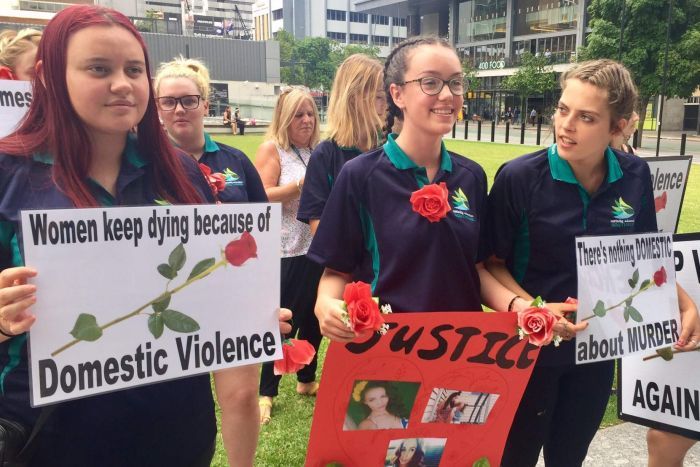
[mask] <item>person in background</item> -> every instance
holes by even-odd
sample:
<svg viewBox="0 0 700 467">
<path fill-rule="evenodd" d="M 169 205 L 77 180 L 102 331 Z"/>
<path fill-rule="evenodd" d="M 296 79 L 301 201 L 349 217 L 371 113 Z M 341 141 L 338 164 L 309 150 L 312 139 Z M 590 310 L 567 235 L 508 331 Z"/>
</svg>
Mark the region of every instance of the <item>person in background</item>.
<svg viewBox="0 0 700 467">
<path fill-rule="evenodd" d="M 312 151 L 319 141 L 319 115 L 313 98 L 307 91 L 296 88 L 284 92 L 279 96 L 265 141 L 257 150 L 255 163 L 270 201 L 282 203 L 281 307 L 293 309 L 295 316 L 290 337 L 298 333 L 298 338 L 307 341 L 318 351 L 322 337 L 320 333 L 318 323 L 313 313 L 318 282 L 322 271 L 320 267 L 305 257 L 312 237 L 309 226 L 296 220 L 307 167 Z M 273 400 L 277 395 L 281 376 L 274 374 L 272 362 L 264 363 L 261 371 L 259 393 L 260 421 L 263 425 L 271 420 Z M 317 353 L 311 363 L 297 372 L 297 394 L 314 396 L 318 388 L 316 381 Z"/>
<path fill-rule="evenodd" d="M 386 111 L 386 98 L 382 81 L 383 76 L 381 63 L 361 53 L 350 56 L 341 64 L 336 73 L 330 95 L 328 110 L 327 140 L 321 142 L 313 151 L 306 174 L 297 219 L 310 225 L 312 234 L 315 233 L 329 195 L 341 169 L 347 161 L 378 146 L 383 119 Z"/>
<path fill-rule="evenodd" d="M 648 467 L 683 467 L 683 462 L 686 455 L 690 448 L 698 441 L 678 434 L 668 432 L 656 429 L 650 428 L 647 433 L 648 461 Z"/>
<path fill-rule="evenodd" d="M 4 390 L 0 396 L 0 417 L 33 426 L 41 410 L 29 406 L 30 389 L 26 334 L 38 318 L 31 310 L 37 299 L 37 286 L 27 282 L 41 272 L 24 266 L 20 255 L 19 214 L 21 210 L 113 206 L 156 205 L 160 199 L 173 204 L 214 203 L 214 196 L 194 159 L 174 150 L 160 124 L 152 91 L 146 45 L 130 20 L 116 10 L 90 5 L 72 5 L 58 12 L 46 27 L 38 48 L 32 105 L 19 128 L 0 141 L 0 215 L 3 234 L 0 245 L 0 381 Z M 31 466 L 210 466 L 216 443 L 216 420 L 209 374 L 205 374 L 58 403 L 36 435 Z M 232 410 L 228 396 L 237 390 L 224 371 L 214 375 L 222 411 Z M 252 465 L 252 456 L 228 453 L 233 465 Z M 224 437 L 233 432 L 224 426 Z"/>
<path fill-rule="evenodd" d="M 234 124 L 232 112 L 230 106 L 226 106 L 226 107 L 223 114 L 223 120 L 224 126 L 230 128 L 233 135 L 237 134 L 236 133 L 236 127 Z"/>
<path fill-rule="evenodd" d="M 42 34 L 41 32 L 33 29 L 23 29 L 18 31 L 12 30 L 5 30 L 0 33 L 0 79 L 30 81 L 34 78 L 35 70 L 35 59 L 39 42 Z"/>
<path fill-rule="evenodd" d="M 224 182 L 217 189 L 217 198 L 222 202 L 267 202 L 267 197 L 258 173 L 254 166 L 243 152 L 230 146 L 216 142 L 204 130 L 204 117 L 208 114 L 210 82 L 208 68 L 199 60 L 180 58 L 161 64 L 154 84 L 159 113 L 168 134 L 177 147 L 208 168 L 212 174 L 220 174 L 219 178 Z"/>
<path fill-rule="evenodd" d="M 613 149 L 616 149 L 626 153 L 636 155 L 636 151 L 633 146 L 629 145 L 629 140 L 636 130 L 637 125 L 639 121 L 639 116 L 636 111 L 633 111 L 631 116 L 626 125 L 622 130 L 614 135 L 611 140 L 610 145 Z"/>
<path fill-rule="evenodd" d="M 239 133 L 242 137 L 244 135 L 246 123 L 241 117 L 240 113 L 240 109 L 236 106 L 234 113 L 234 121 L 237 129 L 238 135 Z"/>
</svg>

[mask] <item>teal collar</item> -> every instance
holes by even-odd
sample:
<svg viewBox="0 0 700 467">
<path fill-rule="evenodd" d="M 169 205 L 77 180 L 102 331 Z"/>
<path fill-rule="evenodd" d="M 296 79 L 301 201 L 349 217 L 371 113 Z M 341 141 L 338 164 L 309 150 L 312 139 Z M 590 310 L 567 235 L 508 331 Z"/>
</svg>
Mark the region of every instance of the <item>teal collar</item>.
<svg viewBox="0 0 700 467">
<path fill-rule="evenodd" d="M 387 140 L 387 142 L 382 146 L 389 159 L 396 168 L 400 170 L 414 169 L 418 167 L 406 154 L 398 145 L 395 140 L 397 134 L 389 134 Z M 441 142 L 441 158 L 440 169 L 444 171 L 451 172 L 452 170 L 452 162 L 450 157 L 443 142 Z"/>
<path fill-rule="evenodd" d="M 554 144 L 548 148 L 548 160 L 551 174 L 553 179 L 573 184 L 579 184 L 568 162 L 560 157 L 557 150 L 557 145 Z M 605 157 L 607 165 L 607 182 L 610 184 L 622 178 L 623 173 L 618 161 L 614 153 L 609 146 L 605 151 Z"/>
<path fill-rule="evenodd" d="M 211 137 L 207 132 L 204 132 L 205 143 L 204 147 L 204 151 L 205 153 L 209 153 L 216 152 L 220 150 L 220 148 L 218 145 Z"/>
<path fill-rule="evenodd" d="M 143 168 L 147 163 L 138 152 L 136 135 L 130 133 L 127 137 L 125 148 L 123 152 L 123 157 L 132 165 L 137 168 Z M 53 156 L 46 152 L 42 153 L 35 153 L 31 156 L 35 161 L 50 165 L 53 165 L 54 161 Z"/>
</svg>

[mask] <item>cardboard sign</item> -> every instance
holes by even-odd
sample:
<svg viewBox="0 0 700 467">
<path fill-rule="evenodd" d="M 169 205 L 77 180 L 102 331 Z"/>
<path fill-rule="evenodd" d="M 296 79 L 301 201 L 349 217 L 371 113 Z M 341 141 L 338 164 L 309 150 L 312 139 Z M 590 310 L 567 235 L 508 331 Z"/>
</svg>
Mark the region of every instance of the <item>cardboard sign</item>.
<svg viewBox="0 0 700 467">
<path fill-rule="evenodd" d="M 681 209 L 691 165 L 692 156 L 672 156 L 670 157 L 647 157 L 643 158 L 649 165 L 651 172 L 654 195 L 654 201 L 658 227 L 659 231 L 671 233 L 676 232 L 680 217 Z"/>
<path fill-rule="evenodd" d="M 17 125 L 27 112 L 32 100 L 32 93 L 31 82 L 27 81 L 0 80 L 0 138 L 4 137 L 16 129 Z"/>
<path fill-rule="evenodd" d="M 515 313 L 436 312 L 394 314 L 385 319 L 390 327 L 386 335 L 372 334 L 349 344 L 331 343 L 325 359 L 322 381 L 315 408 L 306 465 L 316 467 L 335 462 L 347 466 L 397 465 L 400 461 L 406 463 L 411 452 L 426 465 L 471 465 L 482 458 L 494 466 L 499 465 L 509 429 L 540 349 L 520 339 L 517 333 L 517 317 Z"/>
<path fill-rule="evenodd" d="M 578 278 L 578 301 L 577 322 L 588 321 L 590 326 L 576 334 L 576 363 L 585 363 L 614 359 L 667 346 L 677 341 L 679 334 L 678 304 L 674 276 L 673 242 L 671 234 L 640 234 L 636 235 L 576 237 L 577 272 Z"/>
<path fill-rule="evenodd" d="M 233 204 L 22 211 L 22 235 L 26 263 L 40 272 L 32 282 L 37 285 L 37 304 L 32 308 L 37 317 L 29 336 L 32 405 L 37 406 L 237 366 L 282 358 L 277 315 L 280 281 L 280 204 Z"/>
<path fill-rule="evenodd" d="M 619 393 L 618 410 L 621 419 L 677 433 L 700 441 L 700 373 L 698 369 L 700 362 L 700 351 L 675 353 L 670 349 L 663 352 L 663 357 L 653 351 L 637 356 L 624 358 L 618 368 Z M 700 303 L 700 234 L 675 235 L 674 240 L 676 279 L 696 303 Z"/>
</svg>

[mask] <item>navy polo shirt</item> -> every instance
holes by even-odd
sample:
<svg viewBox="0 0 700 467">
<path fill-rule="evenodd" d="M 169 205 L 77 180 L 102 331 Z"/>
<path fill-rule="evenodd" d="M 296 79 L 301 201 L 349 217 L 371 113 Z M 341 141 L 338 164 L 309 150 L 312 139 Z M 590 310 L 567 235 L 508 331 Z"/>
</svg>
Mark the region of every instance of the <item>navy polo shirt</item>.
<svg viewBox="0 0 700 467">
<path fill-rule="evenodd" d="M 215 441 L 216 427 L 209 374 L 105 394 L 57 404 L 37 438 L 36 454 L 31 465 L 72 466 L 146 466 L 189 466 Z M 0 269 L 22 264 L 21 246 L 17 236 L 19 229 L 19 211 L 25 209 L 72 208 L 72 201 L 52 182 L 51 156 L 38 154 L 31 157 L 0 156 Z M 17 420 L 31 427 L 41 411 L 29 407 L 29 387 L 26 334 L 0 343 L 0 417 Z M 94 181 L 88 181 L 91 192 L 103 206 L 156 204 L 160 197 L 154 192 L 153 175 L 148 158 L 136 152 L 136 140 L 128 139 L 117 181 L 117 195 L 113 196 Z M 186 155 L 179 155 L 190 180 L 206 202 L 214 202 L 213 196 L 196 163 Z"/>
<path fill-rule="evenodd" d="M 607 149 L 605 153 L 607 175 L 596 193 L 589 195 L 576 179 L 568 162 L 558 156 L 556 144 L 549 148 L 525 155 L 508 162 L 500 168 L 489 195 L 489 220 L 487 230 L 494 256 L 505 260 L 508 268 L 517 282 L 533 296 L 541 296 L 547 302 L 562 302 L 568 297 L 577 297 L 577 276 L 575 236 L 617 235 L 657 231 L 650 171 L 646 162 L 635 156 Z M 540 354 L 539 362 L 546 364 L 574 364 L 574 341 L 569 341 L 556 348 L 552 346 L 545 347 Z M 616 219 L 613 209 L 619 198 L 634 209 L 634 215 L 626 219 Z"/>
<path fill-rule="evenodd" d="M 309 223 L 312 219 L 320 219 L 334 183 L 337 179 L 341 169 L 347 162 L 353 159 L 361 153 L 360 149 L 355 147 L 342 147 L 332 140 L 326 140 L 317 145 L 311 155 L 306 172 L 297 218 L 301 222 Z"/>
<path fill-rule="evenodd" d="M 445 182 L 449 191 L 449 201 L 452 209 L 445 218 L 433 223 L 413 210 L 410 201 L 411 194 L 428 183 L 426 169 L 413 163 L 394 141 L 391 134 L 385 145 L 362 155 L 345 164 L 333 188 L 308 254 L 311 259 L 324 266 L 353 275 L 353 279 L 371 283 L 374 294 L 384 303 L 389 303 L 396 312 L 419 311 L 481 311 L 480 283 L 475 264 L 487 257 L 481 237 L 481 223 L 485 212 L 487 183 L 483 169 L 473 161 L 448 152 L 442 144 L 440 168 L 433 183 Z"/>
<path fill-rule="evenodd" d="M 243 152 L 227 145 L 213 141 L 208 133 L 204 133 L 205 139 L 204 151 L 199 161 L 209 167 L 213 173 L 222 173 L 226 179 L 226 188 L 217 195 L 220 201 L 225 203 L 246 202 L 264 202 L 268 201 L 260 176 L 254 166 Z"/>
</svg>

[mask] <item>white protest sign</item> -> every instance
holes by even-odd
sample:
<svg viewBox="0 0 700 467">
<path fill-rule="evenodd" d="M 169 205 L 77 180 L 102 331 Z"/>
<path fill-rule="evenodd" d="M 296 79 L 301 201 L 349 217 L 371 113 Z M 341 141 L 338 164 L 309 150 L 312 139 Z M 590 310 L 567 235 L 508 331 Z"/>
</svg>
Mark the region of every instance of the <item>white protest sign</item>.
<svg viewBox="0 0 700 467">
<path fill-rule="evenodd" d="M 624 358 L 619 366 L 619 388 L 618 411 L 622 419 L 678 433 L 688 437 L 700 440 L 700 373 L 698 369 L 700 362 L 700 351 L 674 353 L 672 349 L 662 351 L 663 357 L 653 351 L 636 356 Z M 700 304 L 700 234 L 675 235 L 674 240 L 676 279 L 697 304 Z"/>
<path fill-rule="evenodd" d="M 18 123 L 26 113 L 32 100 L 32 93 L 31 82 L 27 81 L 0 80 L 0 138 L 9 134 L 16 129 Z"/>
<path fill-rule="evenodd" d="M 677 296 L 674 279 L 673 244 L 671 234 L 638 234 L 615 236 L 577 237 L 576 242 L 578 285 L 578 301 L 577 322 L 588 321 L 590 326 L 576 335 L 576 363 L 584 363 L 614 359 L 667 346 L 677 341 L 679 333 Z"/>
<path fill-rule="evenodd" d="M 26 264 L 37 269 L 37 304 L 32 308 L 38 319 L 30 330 L 29 345 L 31 372 L 32 404 L 36 406 L 231 367 L 278 359 L 282 356 L 278 322 L 280 275 L 280 204 L 236 204 L 47 210 L 22 212 L 22 235 Z"/>
<path fill-rule="evenodd" d="M 692 159 L 690 156 L 673 156 L 669 157 L 648 157 L 644 158 L 649 165 L 651 173 L 654 193 L 654 200 L 657 222 L 659 231 L 671 233 L 675 232 L 678 224 Z"/>
</svg>

